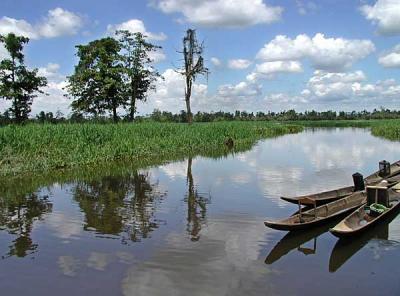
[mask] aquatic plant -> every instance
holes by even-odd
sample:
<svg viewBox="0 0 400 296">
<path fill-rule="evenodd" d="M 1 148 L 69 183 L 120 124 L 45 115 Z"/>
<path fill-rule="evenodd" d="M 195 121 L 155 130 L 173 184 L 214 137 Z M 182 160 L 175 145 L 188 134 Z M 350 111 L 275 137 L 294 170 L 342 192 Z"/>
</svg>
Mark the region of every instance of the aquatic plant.
<svg viewBox="0 0 400 296">
<path fill-rule="evenodd" d="M 189 155 L 220 154 L 228 149 L 223 142 L 228 138 L 233 138 L 236 147 L 251 146 L 258 140 L 264 138 L 299 132 L 304 128 L 300 126 L 266 122 L 235 122 L 197 123 L 191 126 L 184 124 L 151 122 L 138 124 L 121 123 L 117 124 L 60 124 L 56 125 L 46 124 L 42 125 L 34 124 L 23 126 L 12 125 L 0 128 L 0 175 L 13 175 L 21 173 L 38 172 L 54 169 L 66 168 L 84 165 L 91 166 L 121 160 L 126 160 L 142 162 L 156 158 L 162 160 L 175 159 Z"/>
</svg>

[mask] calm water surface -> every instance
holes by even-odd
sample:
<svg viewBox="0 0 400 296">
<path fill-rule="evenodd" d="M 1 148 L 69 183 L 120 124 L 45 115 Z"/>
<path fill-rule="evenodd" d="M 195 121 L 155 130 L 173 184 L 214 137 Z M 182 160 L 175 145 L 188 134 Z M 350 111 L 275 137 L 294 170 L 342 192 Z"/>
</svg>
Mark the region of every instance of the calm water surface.
<svg viewBox="0 0 400 296">
<path fill-rule="evenodd" d="M 196 157 L 156 167 L 127 171 L 122 174 L 106 174 L 60 181 L 52 181 L 37 188 L 20 181 L 15 194 L 8 188 L 0 189 L 0 295 L 400 295 L 400 217 L 395 217 L 350 243 L 343 243 L 326 231 L 329 226 L 293 235 L 264 228 L 263 219 L 284 217 L 296 211 L 296 206 L 280 201 L 279 195 L 295 195 L 321 191 L 352 184 L 351 174 L 358 171 L 366 176 L 376 170 L 378 161 L 384 159 L 392 162 L 400 158 L 400 144 L 372 137 L 367 129 L 342 129 L 309 129 L 302 133 L 261 141 L 249 151 L 216 159 Z"/>
</svg>

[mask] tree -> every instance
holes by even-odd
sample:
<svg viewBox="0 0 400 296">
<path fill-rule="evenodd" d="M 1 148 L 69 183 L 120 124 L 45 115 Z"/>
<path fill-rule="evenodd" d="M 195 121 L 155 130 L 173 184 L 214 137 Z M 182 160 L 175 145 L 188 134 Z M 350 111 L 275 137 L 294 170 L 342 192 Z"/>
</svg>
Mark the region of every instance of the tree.
<svg viewBox="0 0 400 296">
<path fill-rule="evenodd" d="M 111 112 L 114 122 L 118 120 L 117 108 L 124 105 L 123 86 L 123 67 L 119 53 L 121 49 L 120 43 L 113 38 L 109 37 L 98 40 L 95 40 L 86 45 L 80 45 L 76 46 L 78 50 L 77 55 L 79 59 L 78 65 L 75 67 L 75 71 L 73 75 L 68 77 L 68 83 L 67 88 L 68 92 L 74 99 L 71 105 L 74 111 L 92 114 L 96 117 L 103 114 L 107 111 Z"/>
<path fill-rule="evenodd" d="M 121 30 L 116 32 L 116 35 L 119 36 L 119 41 L 122 48 L 122 58 L 126 77 L 124 90 L 128 100 L 129 120 L 133 122 L 136 111 L 136 100 L 146 101 L 148 91 L 155 89 L 154 83 L 160 75 L 151 65 L 153 61 L 149 55 L 149 54 L 162 48 L 146 41 L 146 36 L 141 33 L 132 33 L 126 30 Z"/>
<path fill-rule="evenodd" d="M 0 63 L 0 97 L 12 101 L 12 105 L 9 110 L 13 117 L 16 123 L 21 123 L 27 119 L 31 110 L 31 106 L 34 98 L 37 97 L 37 93 L 44 93 L 40 89 L 47 85 L 47 79 L 37 75 L 38 69 L 28 70 L 24 63 L 24 56 L 23 51 L 24 45 L 29 42 L 29 38 L 18 36 L 12 33 L 5 35 L 0 35 L 0 43 L 3 43 L 5 48 L 9 54 L 9 58 L 3 59 Z"/>
<path fill-rule="evenodd" d="M 193 120 L 193 115 L 191 111 L 190 100 L 191 100 L 192 88 L 193 83 L 199 74 L 202 75 L 208 75 L 209 71 L 204 65 L 204 60 L 202 56 L 204 48 L 203 43 L 199 44 L 196 37 L 196 31 L 192 29 L 187 29 L 186 35 L 183 39 L 184 70 L 179 72 L 185 76 L 185 98 L 187 113 L 187 121 L 190 125 Z"/>
</svg>

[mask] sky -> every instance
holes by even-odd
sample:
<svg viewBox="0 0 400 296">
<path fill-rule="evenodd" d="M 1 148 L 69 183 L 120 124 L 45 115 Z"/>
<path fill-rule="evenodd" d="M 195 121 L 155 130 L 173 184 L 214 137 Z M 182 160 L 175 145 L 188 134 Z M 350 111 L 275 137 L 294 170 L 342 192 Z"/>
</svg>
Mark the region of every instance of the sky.
<svg viewBox="0 0 400 296">
<path fill-rule="evenodd" d="M 279 0 L 117 0 L 113 1 L 83 0 L 0 0 L 0 34 L 14 33 L 30 37 L 30 43 L 25 47 L 26 61 L 29 67 L 38 68 L 41 75 L 47 77 L 49 83 L 45 90 L 46 94 L 36 98 L 32 106 L 32 115 L 42 111 L 69 114 L 71 100 L 65 95 L 66 77 L 72 74 L 77 63 L 75 46 L 111 35 L 117 29 L 124 29 L 145 34 L 150 42 L 162 46 L 162 50 L 153 55 L 154 65 L 164 78 L 156 82 L 156 92 L 150 92 L 146 103 L 139 102 L 138 110 L 141 115 L 150 113 L 155 109 L 177 113 L 185 108 L 183 76 L 175 70 L 182 66 L 182 38 L 188 28 L 196 29 L 198 39 L 204 41 L 205 49 L 204 57 L 211 74 L 207 77 L 200 77 L 195 81 L 192 102 L 192 111 L 227 111 L 244 110 L 252 112 L 279 111 L 293 109 L 299 111 L 312 110 L 370 110 L 381 107 L 399 109 L 400 93 L 400 0 Z M 1 99 L 0 112 L 4 112 L 9 103 Z M 0 59 L 7 56 L 5 49 L 0 45 Z"/>
</svg>

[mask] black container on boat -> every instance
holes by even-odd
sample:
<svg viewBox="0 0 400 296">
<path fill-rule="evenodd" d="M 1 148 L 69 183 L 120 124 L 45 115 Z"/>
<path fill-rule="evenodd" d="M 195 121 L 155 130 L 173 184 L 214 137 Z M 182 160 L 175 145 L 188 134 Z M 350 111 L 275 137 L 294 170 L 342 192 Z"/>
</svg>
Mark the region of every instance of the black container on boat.
<svg viewBox="0 0 400 296">
<path fill-rule="evenodd" d="M 382 178 L 383 177 L 390 175 L 391 173 L 390 163 L 385 160 L 379 162 L 379 174 Z"/>
<path fill-rule="evenodd" d="M 365 189 L 365 185 L 363 175 L 357 172 L 352 175 L 354 184 L 354 191 L 361 191 Z"/>
</svg>

